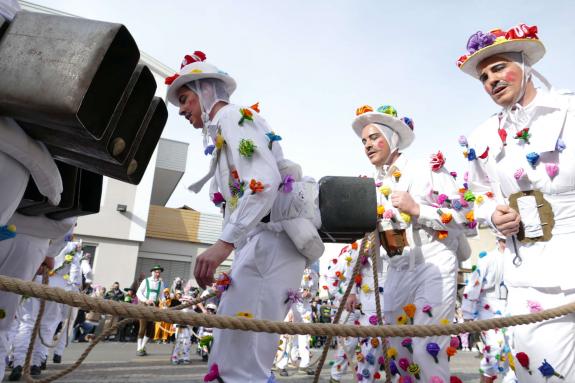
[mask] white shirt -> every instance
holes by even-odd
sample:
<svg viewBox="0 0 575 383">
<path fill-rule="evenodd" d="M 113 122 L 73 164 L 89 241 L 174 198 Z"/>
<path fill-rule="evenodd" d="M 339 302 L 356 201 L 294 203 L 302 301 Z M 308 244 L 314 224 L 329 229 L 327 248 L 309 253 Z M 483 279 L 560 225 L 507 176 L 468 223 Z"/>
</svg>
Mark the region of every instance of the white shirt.
<svg viewBox="0 0 575 383">
<path fill-rule="evenodd" d="M 137 297 L 139 302 L 144 303 L 150 299 L 154 301 L 161 301 L 165 300 L 163 295 L 163 291 L 165 287 L 163 282 L 160 277 L 157 281 L 152 277 L 148 277 L 142 281 L 137 291 Z M 148 281 L 149 289 L 147 291 L 147 285 L 146 281 Z"/>
<path fill-rule="evenodd" d="M 566 250 L 575 240 L 575 149 L 575 95 L 551 92 L 538 89 L 536 97 L 524 110 L 527 117 L 525 126 L 507 123 L 503 127 L 507 133 L 507 145 L 504 146 L 498 133 L 499 121 L 497 115 L 492 116 L 472 133 L 469 139 L 469 147 L 479 154 L 489 147 L 489 154 L 487 158 L 470 161 L 469 179 L 470 189 L 477 194 L 491 192 L 496 196 L 476 210 L 476 217 L 490 224 L 491 217 L 497 204 L 508 204 L 508 197 L 516 192 L 530 190 L 540 190 L 553 209 L 555 224 L 552 231 L 553 238 L 549 241 L 525 245 L 515 241 L 522 261 L 518 267 L 511 262 L 515 255 L 515 249 L 510 239 L 507 245 L 512 254 L 506 263 L 506 282 L 513 286 L 526 286 L 575 288 L 575 279 L 572 278 L 571 271 L 575 265 L 575 260 Z M 530 138 L 528 143 L 513 138 L 517 131 L 529 127 Z M 531 166 L 526 159 L 526 155 L 531 152 L 538 153 L 540 158 L 536 166 Z M 551 178 L 546 169 L 546 164 L 558 164 L 559 172 L 555 177 Z M 565 149 L 559 152 L 556 148 L 559 138 L 565 145 Z M 515 174 L 519 169 L 523 169 L 523 176 L 519 179 L 515 179 Z"/>
<path fill-rule="evenodd" d="M 314 270 L 309 268 L 305 268 L 300 287 L 300 294 L 307 290 L 310 294 L 310 296 L 302 299 L 305 301 L 311 301 L 316 295 L 318 291 L 319 285 L 319 277 L 318 273 Z"/>
<path fill-rule="evenodd" d="M 278 188 L 282 180 L 276 162 L 284 157 L 281 148 L 277 141 L 273 143 L 271 151 L 268 147 L 269 140 L 266 134 L 272 131 L 264 119 L 253 111 L 253 121 L 245 120 L 241 126 L 238 122 L 242 117 L 240 106 L 229 104 L 218 111 L 211 124 L 217 125 L 225 142 L 221 151 L 214 179 L 215 185 L 226 201 L 223 232 L 220 237 L 223 241 L 233 243 L 237 246 L 245 241 L 249 232 L 269 213 L 278 192 Z M 234 199 L 229 185 L 234 181 L 232 173 L 235 169 L 245 188 L 243 196 L 238 199 L 235 208 L 233 202 Z M 241 155 L 239 149 L 241 140 L 251 140 L 256 148 L 251 158 Z M 262 182 L 264 186 L 264 191 L 253 194 L 249 187 L 251 179 Z M 211 129 L 211 137 L 215 144 L 217 129 Z"/>
</svg>

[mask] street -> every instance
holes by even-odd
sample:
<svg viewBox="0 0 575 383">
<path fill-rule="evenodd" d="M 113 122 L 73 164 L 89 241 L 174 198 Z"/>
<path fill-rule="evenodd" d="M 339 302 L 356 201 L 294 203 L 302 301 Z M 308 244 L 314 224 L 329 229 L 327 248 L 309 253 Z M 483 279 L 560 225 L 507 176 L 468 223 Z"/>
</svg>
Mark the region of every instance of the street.
<svg viewBox="0 0 575 383">
<path fill-rule="evenodd" d="M 206 372 L 206 365 L 198 355 L 194 354 L 191 365 L 170 365 L 170 357 L 173 345 L 169 344 L 149 344 L 147 348 L 149 355 L 144 357 L 137 357 L 134 343 L 107 342 L 98 344 L 81 366 L 75 371 L 58 381 L 62 382 L 103 383 L 148 383 L 169 382 L 178 383 L 203 382 L 203 377 Z M 451 361 L 452 374 L 456 375 L 466 383 L 479 383 L 478 373 L 479 361 L 476 352 L 460 351 Z M 75 361 L 86 347 L 88 343 L 72 343 L 66 350 L 62 364 L 53 364 L 50 356 L 47 370 L 43 371 L 41 377 L 47 377 L 56 371 L 62 370 Z M 297 373 L 297 369 L 291 368 L 289 377 L 276 377 L 277 382 L 304 383 L 309 383 L 313 382 L 313 377 Z M 320 383 L 329 382 L 329 356 L 321 375 Z M 354 381 L 352 376 L 349 372 L 341 382 L 348 383 Z M 321 349 L 312 349 L 316 356 L 320 353 Z M 6 381 L 10 371 L 6 371 Z"/>
</svg>

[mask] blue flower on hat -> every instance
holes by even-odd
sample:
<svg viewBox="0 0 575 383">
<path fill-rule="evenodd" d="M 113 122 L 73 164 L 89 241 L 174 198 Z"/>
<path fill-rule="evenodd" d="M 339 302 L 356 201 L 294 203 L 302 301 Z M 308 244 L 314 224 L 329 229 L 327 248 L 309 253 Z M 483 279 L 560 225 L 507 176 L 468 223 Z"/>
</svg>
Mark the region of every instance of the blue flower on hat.
<svg viewBox="0 0 575 383">
<path fill-rule="evenodd" d="M 215 148 L 215 145 L 209 145 L 205 148 L 204 153 L 206 155 L 211 155 L 213 152 Z"/>
<path fill-rule="evenodd" d="M 390 115 L 394 117 L 397 117 L 397 110 L 392 106 L 388 105 L 384 105 L 377 108 L 377 112 Z"/>
<path fill-rule="evenodd" d="M 532 152 L 528 154 L 527 153 L 526 158 L 527 160 L 531 166 L 535 167 L 537 164 L 539 160 L 540 156 L 539 154 L 535 152 Z"/>
<path fill-rule="evenodd" d="M 402 117 L 401 119 L 405 124 L 411 128 L 411 130 L 414 130 L 414 124 L 412 119 L 408 117 Z"/>
</svg>

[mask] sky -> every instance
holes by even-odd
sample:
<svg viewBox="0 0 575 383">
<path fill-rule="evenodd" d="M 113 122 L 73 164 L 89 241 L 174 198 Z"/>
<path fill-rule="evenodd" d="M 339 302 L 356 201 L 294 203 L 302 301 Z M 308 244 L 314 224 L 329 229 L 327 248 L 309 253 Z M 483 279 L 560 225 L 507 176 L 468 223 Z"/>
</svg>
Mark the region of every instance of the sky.
<svg viewBox="0 0 575 383">
<path fill-rule="evenodd" d="M 384 104 L 393 105 L 401 116 L 408 116 L 415 121 L 416 140 L 405 153 L 411 158 L 427 158 L 441 149 L 447 159 L 446 167 L 462 175 L 467 164 L 457 140 L 460 135 L 466 135 L 498 109 L 476 80 L 458 70 L 454 61 L 464 53 L 468 36 L 479 30 L 486 31 L 497 27 L 506 30 L 522 22 L 539 27 L 539 37 L 547 48 L 547 54 L 535 67 L 558 88 L 575 89 L 575 77 L 572 70 L 575 59 L 575 25 L 572 21 L 575 9 L 574 1 L 529 1 L 511 0 L 498 2 L 449 0 L 443 1 L 390 1 L 294 0 L 290 1 L 222 0 L 199 1 L 191 0 L 34 0 L 38 4 L 87 18 L 124 24 L 135 38 L 139 48 L 175 70 L 184 56 L 198 49 L 206 53 L 208 60 L 235 78 L 239 86 L 231 99 L 233 103 L 248 106 L 259 101 L 261 114 L 282 139 L 285 156 L 301 164 L 305 174 L 318 179 L 330 175 L 346 176 L 371 175 L 374 169 L 365 156 L 361 142 L 351 129 L 356 107 L 366 104 L 376 107 Z M 207 173 L 209 158 L 204 156 L 201 135 L 170 106 L 168 122 L 163 137 L 189 143 L 187 170 L 167 206 L 179 207 L 185 204 L 201 212 L 217 214 L 219 210 L 210 203 L 206 186 L 198 196 L 188 191 L 187 186 Z"/>
</svg>

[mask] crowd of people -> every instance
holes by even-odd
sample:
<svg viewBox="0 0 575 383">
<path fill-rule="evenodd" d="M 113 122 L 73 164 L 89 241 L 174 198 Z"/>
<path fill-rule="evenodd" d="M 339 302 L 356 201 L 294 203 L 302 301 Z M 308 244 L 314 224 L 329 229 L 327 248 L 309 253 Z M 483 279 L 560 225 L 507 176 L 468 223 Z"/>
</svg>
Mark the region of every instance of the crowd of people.
<svg viewBox="0 0 575 383">
<path fill-rule="evenodd" d="M 461 309 L 463 321 L 536 312 L 575 301 L 575 289 L 568 249 L 573 241 L 575 224 L 573 175 L 575 171 L 570 125 L 574 124 L 573 94 L 556 90 L 533 66 L 546 54 L 536 27 L 521 24 L 506 31 L 499 29 L 473 34 L 456 66 L 478 82 L 501 110 L 466 137 L 458 137 L 470 170 L 460 179 L 446 168 L 443 152 L 434 150 L 429 162 L 413 160 L 404 153 L 416 138 L 414 121 L 388 104 L 375 107 L 364 105 L 358 108 L 350 129 L 357 137 L 357 151 L 373 164 L 377 206 L 377 228 L 363 240 L 345 246 L 330 262 L 326 285 L 320 286 L 315 264 L 325 251 L 318 230 L 321 226 L 317 183 L 284 155 L 279 136 L 260 114 L 258 104 L 246 107 L 229 102 L 237 84 L 229 74 L 209 62 L 202 51 L 185 56 L 178 73 L 166 78 L 167 99 L 203 137 L 205 154 L 212 157 L 206 176 L 189 187 L 196 193 L 210 180 L 210 198 L 222 211 L 224 222 L 220 238 L 197 257 L 193 276 L 207 301 L 185 310 L 229 316 L 310 323 L 316 318 L 327 321 L 336 306 L 345 305 L 344 323 L 366 326 L 386 325 L 438 325 L 456 322 L 458 265 L 472 254 L 466 237 L 475 234 L 478 224 L 488 225 L 501 240 L 496 250 L 481 254 L 463 294 Z M 0 115 L 0 196 L 0 274 L 26 280 L 39 279 L 48 272 L 50 285 L 77 292 L 91 279 L 88 259 L 73 234 L 76 218 L 57 220 L 16 212 L 30 177 L 49 202 L 58 205 L 63 188 L 59 171 L 46 147 L 26 134 L 14 119 Z M 312 374 L 311 336 L 284 337 L 278 348 L 279 334 L 211 328 L 198 329 L 140 320 L 136 326 L 119 329 L 117 339 L 135 336 L 137 356 L 145 357 L 149 340 L 167 341 L 174 336 L 172 364 L 189 363 L 193 336 L 198 338 L 199 351 L 208 363 L 204 380 L 231 383 L 274 383 L 273 364 L 281 375 L 289 375 L 288 366 L 295 361 L 301 373 Z M 534 324 L 482 333 L 481 382 L 492 382 L 501 374 L 504 381 L 527 383 L 575 381 L 575 314 Z M 449 363 L 461 346 L 461 338 L 446 336 L 340 339 L 331 370 L 331 382 L 338 382 L 348 369 L 359 382 L 382 380 L 386 365 L 395 382 L 460 382 L 450 371 Z M 0 379 L 9 353 L 13 359 L 10 380 L 21 379 L 23 359 L 39 306 L 38 300 L 0 291 Z M 181 288 L 183 281 L 174 281 L 172 289 L 161 279 L 162 267 L 158 265 L 124 293 L 116 283 L 110 290 L 95 286 L 84 289 L 96 297 L 171 310 L 199 294 L 191 288 Z M 78 313 L 66 305 L 47 302 L 39 338 L 51 340 L 60 327 L 52 361 L 60 362 L 70 331 L 76 340 L 90 340 L 108 321 L 97 312 Z M 32 358 L 32 375 L 39 375 L 48 353 L 46 342 L 37 340 Z M 235 255 L 231 273 L 214 274 L 233 251 Z M 314 303 L 319 290 L 327 290 L 333 306 Z M 18 9 L 1 7 L 2 15 L 10 21 Z M 343 292 L 351 284 L 352 292 L 344 303 Z M 534 87 L 535 76 L 545 85 L 545 89 Z M 357 261 L 361 268 L 358 276 L 351 273 Z"/>
</svg>

